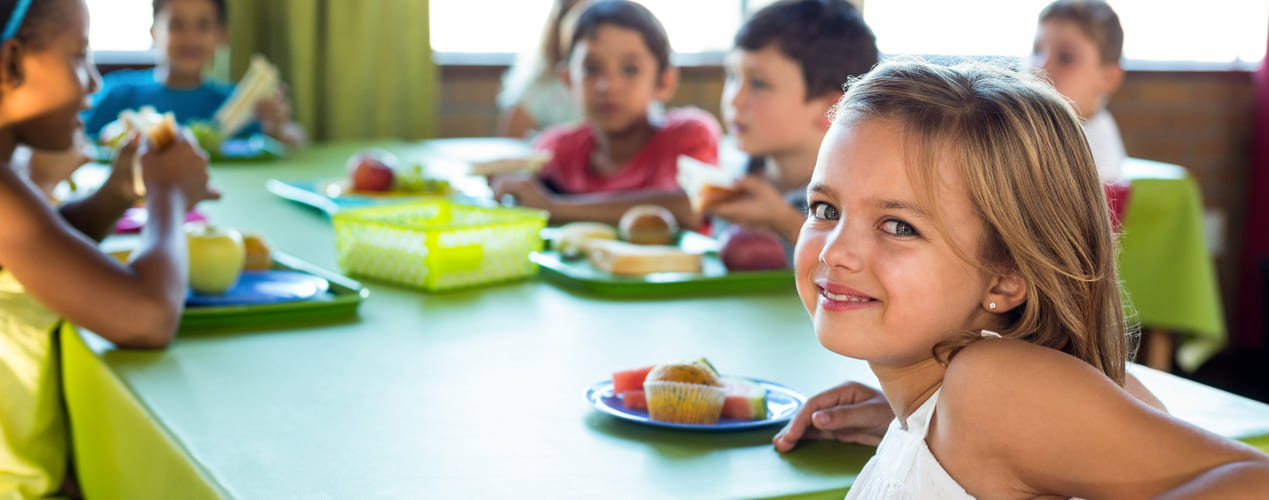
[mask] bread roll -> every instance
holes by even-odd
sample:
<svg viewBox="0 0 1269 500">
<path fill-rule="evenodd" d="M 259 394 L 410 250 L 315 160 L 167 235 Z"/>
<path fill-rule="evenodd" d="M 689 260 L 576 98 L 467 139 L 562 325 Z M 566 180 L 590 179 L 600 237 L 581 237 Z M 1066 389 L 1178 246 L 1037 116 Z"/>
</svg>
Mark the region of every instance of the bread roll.
<svg viewBox="0 0 1269 500">
<path fill-rule="evenodd" d="M 640 205 L 630 208 L 622 217 L 619 224 L 619 233 L 622 239 L 631 243 L 645 245 L 667 245 L 673 242 L 679 228 L 673 213 L 663 207 L 652 205 Z"/>
</svg>

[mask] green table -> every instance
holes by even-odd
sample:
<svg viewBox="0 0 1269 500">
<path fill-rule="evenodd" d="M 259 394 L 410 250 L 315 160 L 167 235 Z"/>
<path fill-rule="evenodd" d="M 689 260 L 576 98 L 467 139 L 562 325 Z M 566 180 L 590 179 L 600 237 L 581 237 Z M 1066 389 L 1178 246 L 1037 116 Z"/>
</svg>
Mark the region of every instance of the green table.
<svg viewBox="0 0 1269 500">
<path fill-rule="evenodd" d="M 840 498 L 873 450 L 869 447 L 826 442 L 810 443 L 781 456 L 769 444 L 776 427 L 736 433 L 704 434 L 646 427 L 597 413 L 583 400 L 584 389 L 617 370 L 669 359 L 706 355 L 723 371 L 782 383 L 809 395 L 847 379 L 876 383 L 866 364 L 841 358 L 819 346 L 793 290 L 718 297 L 618 300 L 580 294 L 535 280 L 434 296 L 375 282 L 357 320 L 347 323 L 181 335 L 169 349 L 159 352 L 119 351 L 89 332 L 63 331 L 67 399 L 82 486 L 89 498 L 480 498 L 497 497 L 692 498 L 781 497 Z M 344 160 L 358 145 L 318 146 L 280 163 L 216 166 L 212 180 L 226 191 L 224 201 L 205 208 L 215 222 L 265 232 L 282 250 L 334 270 L 334 246 L 326 215 L 266 193 L 265 179 L 340 174 Z M 1269 447 L 1269 406 L 1139 367 L 1133 370 L 1181 417 L 1218 432 Z"/>
<path fill-rule="evenodd" d="M 1131 182 L 1131 189 L 1123 220 L 1119 259 L 1120 277 L 1136 311 L 1136 319 L 1146 328 L 1162 328 L 1178 333 L 1177 364 L 1185 371 L 1192 372 L 1224 346 L 1227 338 L 1222 307 L 1213 262 L 1206 245 L 1202 222 L 1203 206 L 1197 185 L 1182 167 L 1129 157 L 1124 163 L 1124 174 Z"/>
</svg>

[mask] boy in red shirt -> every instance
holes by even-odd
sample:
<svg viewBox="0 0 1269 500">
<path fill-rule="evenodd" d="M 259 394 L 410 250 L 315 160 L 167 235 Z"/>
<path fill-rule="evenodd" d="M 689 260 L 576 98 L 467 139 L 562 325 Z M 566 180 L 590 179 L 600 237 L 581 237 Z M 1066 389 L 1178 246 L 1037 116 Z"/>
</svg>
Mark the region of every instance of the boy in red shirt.
<svg viewBox="0 0 1269 500">
<path fill-rule="evenodd" d="M 696 227 L 700 220 L 676 182 L 677 158 L 683 154 L 716 165 L 720 127 L 710 114 L 698 109 L 676 109 L 657 117 L 648 111 L 655 102 L 664 102 L 674 93 L 679 74 L 669 64 L 669 41 L 663 27 L 645 7 L 628 0 L 602 0 L 587 7 L 577 21 L 569 52 L 568 66 L 560 75 L 587 117 L 583 124 L 549 129 L 538 138 L 535 147 L 552 152 L 553 158 L 535 178 L 524 176 L 501 176 L 491 181 L 495 196 L 514 195 L 521 205 L 548 210 L 554 223 L 584 220 L 616 223 L 628 208 L 642 204 L 657 204 L 672 211 L 683 227 Z"/>
</svg>

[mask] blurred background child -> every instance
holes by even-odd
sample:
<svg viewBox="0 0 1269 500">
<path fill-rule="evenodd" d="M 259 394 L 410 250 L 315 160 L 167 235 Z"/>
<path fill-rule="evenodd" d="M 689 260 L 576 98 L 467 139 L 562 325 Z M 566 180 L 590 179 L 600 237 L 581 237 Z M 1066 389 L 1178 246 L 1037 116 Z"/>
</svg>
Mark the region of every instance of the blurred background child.
<svg viewBox="0 0 1269 500">
<path fill-rule="evenodd" d="M 18 145 L 41 151 L 70 151 L 80 116 L 100 82 L 88 46 L 88 14 L 84 0 L 0 0 L 0 77 L 0 220 L 0 301 L 0 384 L 4 397 L 0 417 L 0 498 L 46 498 L 61 490 L 70 457 L 55 325 L 62 319 L 84 327 L 121 347 L 152 348 L 166 346 L 176 333 L 188 287 L 186 237 L 182 227 L 185 213 L 198 202 L 218 195 L 208 188 L 207 157 L 180 136 L 161 151 L 148 150 L 140 153 L 150 219 L 128 264 L 122 264 L 95 246 L 136 201 L 131 158 L 118 162 L 100 189 L 90 195 L 54 208 L 9 161 Z M 134 136 L 126 139 L 120 155 L 136 150 L 140 141 Z"/>
<path fill-rule="evenodd" d="M 677 158 L 684 154 L 710 164 L 716 164 L 720 127 L 709 113 L 695 108 L 673 109 L 658 117 L 649 111 L 654 103 L 667 101 L 676 89 L 679 74 L 669 63 L 670 49 L 667 34 L 659 21 L 643 5 L 627 0 L 603 0 L 589 4 L 579 17 L 569 47 L 566 74 L 569 91 L 586 116 L 585 124 L 552 128 L 537 138 L 535 147 L 551 152 L 554 158 L 535 176 L 505 175 L 491 179 L 495 196 L 513 195 L 522 205 L 548 210 L 554 223 L 587 220 L 617 223 L 626 210 L 639 204 L 656 204 L 673 212 L 682 228 L 695 228 L 700 220 L 676 182 Z"/>
<path fill-rule="evenodd" d="M 722 116 L 738 148 L 749 156 L 748 175 L 736 184 L 742 195 L 707 207 L 708 212 L 728 222 L 763 228 L 779 234 L 791 245 L 806 218 L 806 185 L 812 174 L 821 142 L 829 126 L 827 112 L 842 95 L 842 85 L 851 77 L 866 73 L 879 59 L 874 35 L 854 6 L 844 0 L 781 0 L 758 11 L 744 23 L 734 38 L 734 47 L 726 59 L 726 81 L 721 99 Z"/>
<path fill-rule="evenodd" d="M 95 138 L 104 126 L 117 118 L 121 111 L 152 105 L 159 113 L 173 112 L 181 125 L 196 121 L 211 122 L 215 112 L 230 96 L 234 89 L 233 85 L 208 78 L 206 72 L 218 48 L 226 42 L 228 34 L 226 0 L 154 0 L 151 32 L 158 61 L 155 68 L 143 70 L 123 70 L 110 73 L 104 78 L 102 90 L 94 97 L 94 107 L 84 115 L 86 132 Z M 262 132 L 290 146 L 304 144 L 305 134 L 302 128 L 292 120 L 292 109 L 284 88 L 280 87 L 273 95 L 261 101 L 255 110 L 258 123 L 245 129 L 244 134 Z"/>
<path fill-rule="evenodd" d="M 1118 16 L 1106 2 L 1099 0 L 1057 0 L 1044 8 L 1040 15 L 1032 55 L 1032 65 L 1044 71 L 1061 94 L 1071 100 L 1081 118 L 1102 182 L 1112 182 L 1120 178 L 1122 161 L 1126 156 L 1118 126 L 1106 107 L 1110 97 L 1119 87 L 1125 75 L 1120 62 L 1124 35 Z"/>
<path fill-rule="evenodd" d="M 497 132 L 499 136 L 521 138 L 528 136 L 533 131 L 559 125 L 576 123 L 583 118 L 581 110 L 571 97 L 560 76 L 561 66 L 565 63 L 572 37 L 574 22 L 589 0 L 555 0 L 541 34 L 540 44 L 531 51 L 521 54 L 504 76 L 502 89 L 498 95 L 497 100 L 500 112 Z"/>
</svg>

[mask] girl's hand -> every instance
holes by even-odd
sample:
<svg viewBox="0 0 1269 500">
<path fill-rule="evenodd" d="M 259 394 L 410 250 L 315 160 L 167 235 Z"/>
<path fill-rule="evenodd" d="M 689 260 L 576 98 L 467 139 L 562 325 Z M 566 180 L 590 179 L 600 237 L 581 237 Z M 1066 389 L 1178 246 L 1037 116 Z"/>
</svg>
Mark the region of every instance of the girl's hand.
<svg viewBox="0 0 1269 500">
<path fill-rule="evenodd" d="M 506 174 L 493 177 L 489 180 L 494 194 L 494 200 L 499 200 L 508 195 L 515 198 L 517 205 L 550 211 L 551 205 L 551 198 L 538 180 L 526 174 Z"/>
<path fill-rule="evenodd" d="M 114 193 L 122 199 L 130 200 L 130 204 L 136 202 L 138 198 L 134 188 L 135 184 L 134 177 L 134 167 L 141 141 L 140 135 L 134 132 L 127 137 L 112 158 L 110 173 L 102 188 Z"/>
<path fill-rule="evenodd" d="M 833 439 L 843 442 L 877 445 L 894 417 L 893 411 L 884 395 L 876 389 L 854 382 L 847 382 L 811 397 L 789 422 L 773 439 L 773 443 L 778 451 L 785 452 L 792 450 L 801 439 Z"/>
<path fill-rule="evenodd" d="M 147 192 L 161 192 L 177 190 L 183 193 L 187 211 L 193 208 L 200 200 L 219 199 L 220 193 L 208 186 L 209 175 L 207 154 L 184 134 L 177 134 L 175 140 L 161 151 L 155 151 L 149 148 L 148 141 L 141 151 L 142 175 Z"/>
</svg>

